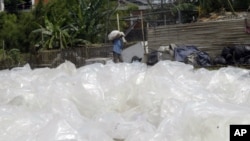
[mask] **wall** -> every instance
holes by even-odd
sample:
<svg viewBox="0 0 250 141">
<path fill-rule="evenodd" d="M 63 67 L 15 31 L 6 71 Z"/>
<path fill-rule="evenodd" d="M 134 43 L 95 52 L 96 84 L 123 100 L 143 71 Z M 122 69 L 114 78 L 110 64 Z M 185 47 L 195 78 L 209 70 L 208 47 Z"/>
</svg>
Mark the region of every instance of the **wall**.
<svg viewBox="0 0 250 141">
<path fill-rule="evenodd" d="M 250 44 L 250 34 L 245 33 L 245 24 L 244 19 L 239 19 L 235 20 L 220 21 L 208 22 L 203 22 L 186 24 L 164 25 L 166 26 L 152 27 L 148 28 L 147 33 L 148 31 L 148 42 L 149 48 L 157 49 L 161 46 L 165 46 L 171 44 L 169 43 L 182 44 L 193 45 L 198 46 L 198 48 L 202 50 L 207 52 L 213 56 L 219 54 L 222 48 L 229 45 L 238 44 Z M 248 19 L 248 20 L 250 24 L 250 19 Z"/>
</svg>

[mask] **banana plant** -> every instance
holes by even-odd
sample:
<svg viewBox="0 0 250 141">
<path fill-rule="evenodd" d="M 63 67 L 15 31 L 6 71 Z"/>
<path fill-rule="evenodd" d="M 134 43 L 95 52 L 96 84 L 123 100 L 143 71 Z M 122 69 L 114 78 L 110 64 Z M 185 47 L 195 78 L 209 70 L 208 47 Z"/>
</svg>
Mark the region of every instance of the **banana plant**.
<svg viewBox="0 0 250 141">
<path fill-rule="evenodd" d="M 45 15 L 45 22 L 44 26 L 40 25 L 38 26 L 41 27 L 33 31 L 33 33 L 39 33 L 41 36 L 41 43 L 44 48 L 52 49 L 55 48 L 61 48 L 59 49 L 67 48 L 71 43 L 72 38 L 71 37 L 70 32 L 72 29 L 77 30 L 74 26 L 69 25 L 63 26 L 65 22 L 65 19 L 63 18 L 58 19 L 58 20 L 53 22 L 53 24 Z"/>
</svg>

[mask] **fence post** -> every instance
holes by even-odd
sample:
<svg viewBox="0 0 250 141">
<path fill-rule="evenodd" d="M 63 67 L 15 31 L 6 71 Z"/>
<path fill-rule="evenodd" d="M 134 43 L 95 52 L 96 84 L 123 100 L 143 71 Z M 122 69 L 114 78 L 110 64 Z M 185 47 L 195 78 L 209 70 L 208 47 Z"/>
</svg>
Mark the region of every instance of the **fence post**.
<svg viewBox="0 0 250 141">
<path fill-rule="evenodd" d="M 87 60 L 88 58 L 88 46 L 85 46 L 85 56 Z"/>
<path fill-rule="evenodd" d="M 120 32 L 120 27 L 119 18 L 119 14 L 117 12 L 117 28 Z"/>
<path fill-rule="evenodd" d="M 144 30 L 143 17 L 142 11 L 140 12 L 141 16 L 141 24 L 142 34 L 143 42 L 144 54 L 147 54 L 146 49 L 145 43 Z"/>
</svg>

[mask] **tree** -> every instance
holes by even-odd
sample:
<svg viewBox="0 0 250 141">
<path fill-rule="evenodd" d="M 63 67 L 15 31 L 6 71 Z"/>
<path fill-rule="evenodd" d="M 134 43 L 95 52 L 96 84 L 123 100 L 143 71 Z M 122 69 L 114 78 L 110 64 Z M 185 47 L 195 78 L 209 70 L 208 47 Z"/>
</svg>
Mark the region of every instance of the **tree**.
<svg viewBox="0 0 250 141">
<path fill-rule="evenodd" d="M 21 33 L 19 31 L 19 27 L 17 23 L 17 16 L 13 14 L 1 13 L 0 14 L 0 22 L 1 20 L 0 27 L 0 40 L 1 42 L 4 41 L 5 45 L 5 49 L 8 50 L 12 49 L 13 48 L 18 48 L 19 44 L 18 42 L 18 38 L 19 38 Z"/>
<path fill-rule="evenodd" d="M 39 24 L 40 28 L 33 31 L 33 33 L 39 33 L 41 36 L 41 45 L 45 48 L 51 49 L 56 48 L 61 48 L 59 49 L 67 48 L 68 46 L 71 41 L 71 37 L 69 33 L 70 28 L 67 27 L 69 26 L 63 26 L 65 19 L 63 18 L 52 23 L 46 16 L 45 18 L 45 26 L 40 25 Z"/>
<path fill-rule="evenodd" d="M 20 13 L 17 17 L 18 18 L 17 21 L 17 25 L 19 33 L 18 40 L 18 44 L 19 44 L 18 48 L 19 48 L 21 52 L 29 52 L 29 49 L 31 45 L 32 45 L 30 40 L 29 37 L 30 33 L 37 27 L 34 23 L 33 21 L 35 20 L 33 14 L 29 12 L 24 12 Z"/>
<path fill-rule="evenodd" d="M 87 40 L 91 42 L 98 42 L 102 41 L 104 36 L 105 36 L 105 29 L 106 29 L 105 25 L 107 22 L 107 17 L 109 17 L 113 11 L 113 9 L 110 9 L 108 0 L 75 0 L 72 7 L 71 6 L 70 10 L 73 23 L 78 29 L 78 33 L 77 37 L 80 38 Z"/>
<path fill-rule="evenodd" d="M 18 64 L 22 61 L 20 53 L 21 53 L 20 50 L 22 45 L 20 43 L 20 37 L 23 36 L 22 32 L 18 32 L 20 31 L 20 27 L 17 21 L 17 16 L 14 14 L 8 14 L 4 12 L 3 12 L 1 13 L 0 14 L 0 37 L 0 61 L 1 61 L 7 66 L 12 66 Z"/>
<path fill-rule="evenodd" d="M 62 49 L 71 46 L 72 40 L 73 37 L 74 39 L 74 33 L 76 32 L 76 28 L 71 24 L 71 21 L 68 9 L 68 3 L 65 1 L 58 0 L 54 0 L 45 5 L 40 1 L 37 6 L 34 10 L 33 13 L 35 16 L 35 22 L 37 26 L 37 28 L 31 32 L 30 37 L 31 41 L 32 40 L 33 44 L 38 44 L 42 46 L 44 48 L 50 49 L 55 48 L 60 48 Z"/>
</svg>

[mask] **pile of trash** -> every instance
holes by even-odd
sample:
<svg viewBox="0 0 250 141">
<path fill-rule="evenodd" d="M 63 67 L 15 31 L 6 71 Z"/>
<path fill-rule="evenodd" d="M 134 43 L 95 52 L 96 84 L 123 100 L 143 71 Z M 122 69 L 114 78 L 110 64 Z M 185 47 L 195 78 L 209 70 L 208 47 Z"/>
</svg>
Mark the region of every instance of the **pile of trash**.
<svg viewBox="0 0 250 141">
<path fill-rule="evenodd" d="M 203 67 L 212 65 L 212 60 L 210 56 L 206 52 L 199 50 L 196 46 L 190 45 L 181 45 L 171 44 L 168 46 L 164 47 L 160 47 L 157 51 L 153 51 L 149 53 L 148 58 L 147 64 L 149 65 L 153 65 L 157 63 L 161 58 L 162 53 L 167 53 L 169 55 L 168 59 L 171 60 L 181 62 L 183 62 L 187 64 L 191 64 L 196 67 L 197 66 L 201 66 Z M 160 51 L 161 53 L 159 53 Z"/>
<path fill-rule="evenodd" d="M 250 46 L 248 45 L 233 45 L 235 46 L 230 46 L 224 47 L 222 51 L 221 52 L 220 56 L 216 57 L 214 60 L 214 64 L 229 65 L 250 65 Z"/>
<path fill-rule="evenodd" d="M 199 50 L 197 46 L 191 45 L 181 45 L 171 44 L 168 46 L 163 46 L 161 47 L 157 50 L 151 51 L 148 56 L 147 64 L 150 65 L 154 65 L 161 60 L 169 60 L 181 62 L 192 65 L 195 67 L 206 67 L 220 65 L 228 66 L 229 65 L 237 66 L 240 65 L 250 65 L 250 46 L 248 45 L 237 45 L 227 46 L 222 49 L 220 54 L 214 58 L 210 56 L 207 52 Z M 163 56 L 167 54 L 168 56 L 167 58 L 161 57 Z"/>
</svg>

